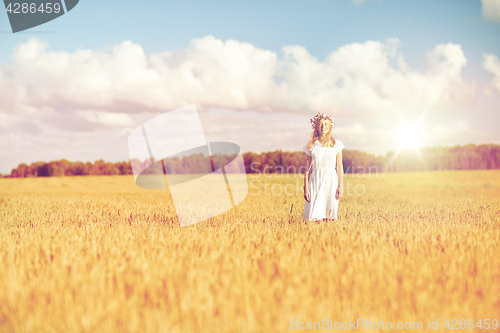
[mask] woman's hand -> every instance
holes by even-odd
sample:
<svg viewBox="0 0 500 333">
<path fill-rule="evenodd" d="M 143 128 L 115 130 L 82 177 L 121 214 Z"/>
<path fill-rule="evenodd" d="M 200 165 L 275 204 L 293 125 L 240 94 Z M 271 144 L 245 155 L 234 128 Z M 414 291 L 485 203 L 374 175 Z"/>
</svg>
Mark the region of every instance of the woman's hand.
<svg viewBox="0 0 500 333">
<path fill-rule="evenodd" d="M 307 202 L 310 202 L 310 199 L 311 195 L 309 190 L 308 187 L 305 187 L 304 190 L 304 197 Z"/>
<path fill-rule="evenodd" d="M 337 200 L 341 198 L 343 195 L 343 185 L 339 185 L 337 189 L 335 197 Z"/>
</svg>

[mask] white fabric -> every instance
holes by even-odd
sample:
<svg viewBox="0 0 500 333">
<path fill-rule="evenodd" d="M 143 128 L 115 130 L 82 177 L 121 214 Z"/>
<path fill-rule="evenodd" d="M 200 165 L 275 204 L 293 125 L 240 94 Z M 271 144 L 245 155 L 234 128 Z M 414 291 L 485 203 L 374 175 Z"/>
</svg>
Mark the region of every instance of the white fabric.
<svg viewBox="0 0 500 333">
<path fill-rule="evenodd" d="M 303 215 L 303 219 L 311 221 L 327 218 L 332 219 L 337 219 L 337 215 L 339 200 L 335 198 L 336 193 L 338 186 L 338 176 L 336 168 L 336 161 L 337 153 L 343 150 L 344 145 L 341 141 L 336 139 L 335 147 L 324 147 L 316 140 L 310 150 L 305 145 L 304 150 L 308 155 L 312 156 L 310 178 L 309 180 L 310 202 L 305 202 Z"/>
</svg>

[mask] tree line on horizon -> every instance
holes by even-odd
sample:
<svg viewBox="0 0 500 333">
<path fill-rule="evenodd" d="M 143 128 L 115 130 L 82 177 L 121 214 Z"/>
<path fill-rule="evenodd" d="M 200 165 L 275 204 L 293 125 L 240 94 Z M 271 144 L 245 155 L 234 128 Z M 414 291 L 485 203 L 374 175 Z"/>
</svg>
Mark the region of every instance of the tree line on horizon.
<svg viewBox="0 0 500 333">
<path fill-rule="evenodd" d="M 461 170 L 500 169 L 500 145 L 492 144 L 469 144 L 464 146 L 442 147 L 425 147 L 416 151 L 412 149 L 404 149 L 398 152 L 391 151 L 384 155 L 377 156 L 356 150 L 343 149 L 343 173 L 401 172 L 416 171 Z M 63 176 L 96 175 L 133 175 L 132 166 L 130 161 L 111 163 L 101 159 L 94 162 L 71 162 L 64 159 L 59 161 L 43 162 L 36 162 L 29 165 L 22 163 L 8 175 L 0 174 L 0 178 L 17 178 Z M 243 154 L 245 172 L 250 173 L 305 173 L 307 155 L 301 151 L 290 152 L 278 150 L 272 152 L 256 153 L 248 152 Z M 164 160 L 165 171 L 169 174 L 207 173 L 206 159 L 201 153 L 182 157 L 176 157 Z M 244 170 L 231 170 L 235 172 L 244 172 Z M 141 164 L 136 159 L 135 164 Z"/>
</svg>

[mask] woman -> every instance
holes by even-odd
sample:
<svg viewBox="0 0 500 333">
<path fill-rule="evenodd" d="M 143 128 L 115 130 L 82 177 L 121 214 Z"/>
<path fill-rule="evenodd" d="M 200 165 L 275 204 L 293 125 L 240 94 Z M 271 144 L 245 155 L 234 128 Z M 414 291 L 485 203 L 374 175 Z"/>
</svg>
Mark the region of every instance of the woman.
<svg viewBox="0 0 500 333">
<path fill-rule="evenodd" d="M 336 220 L 339 200 L 343 195 L 343 180 L 342 151 L 344 144 L 339 140 L 333 139 L 332 130 L 334 123 L 331 117 L 318 113 L 310 122 L 312 123 L 313 131 L 310 142 L 303 148 L 308 156 L 307 161 L 307 170 L 304 176 L 304 196 L 306 200 L 303 215 L 303 220 L 314 221 L 324 220 L 322 221 Z"/>
</svg>

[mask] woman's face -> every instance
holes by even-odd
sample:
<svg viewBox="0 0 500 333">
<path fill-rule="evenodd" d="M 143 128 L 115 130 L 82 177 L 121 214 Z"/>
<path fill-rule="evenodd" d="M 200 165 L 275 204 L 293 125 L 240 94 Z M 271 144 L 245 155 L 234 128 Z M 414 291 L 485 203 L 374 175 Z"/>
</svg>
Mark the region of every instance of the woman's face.
<svg viewBox="0 0 500 333">
<path fill-rule="evenodd" d="M 324 118 L 320 120 L 319 126 L 319 130 L 322 135 L 328 133 L 331 124 L 329 119 Z"/>
</svg>

